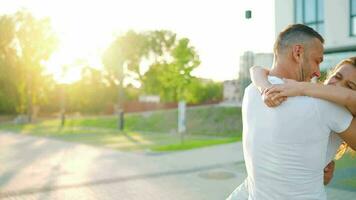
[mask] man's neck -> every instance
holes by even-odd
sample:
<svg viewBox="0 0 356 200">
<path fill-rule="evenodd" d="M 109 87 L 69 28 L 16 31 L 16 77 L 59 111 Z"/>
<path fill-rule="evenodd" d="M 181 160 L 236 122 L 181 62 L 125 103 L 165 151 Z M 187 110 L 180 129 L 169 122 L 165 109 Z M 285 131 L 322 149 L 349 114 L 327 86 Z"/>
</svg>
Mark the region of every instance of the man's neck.
<svg viewBox="0 0 356 200">
<path fill-rule="evenodd" d="M 301 77 L 299 77 L 299 74 L 297 70 L 298 68 L 296 65 L 289 62 L 287 62 L 278 61 L 274 63 L 273 67 L 270 72 L 269 75 L 274 76 L 281 78 L 293 79 L 294 80 L 300 81 Z"/>
</svg>

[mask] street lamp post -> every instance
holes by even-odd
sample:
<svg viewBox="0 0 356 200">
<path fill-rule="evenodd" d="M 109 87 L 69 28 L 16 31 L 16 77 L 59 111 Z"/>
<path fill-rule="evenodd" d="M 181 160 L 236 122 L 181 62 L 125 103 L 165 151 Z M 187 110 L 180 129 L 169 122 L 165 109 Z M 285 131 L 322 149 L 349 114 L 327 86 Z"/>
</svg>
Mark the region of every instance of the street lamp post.
<svg viewBox="0 0 356 200">
<path fill-rule="evenodd" d="M 124 128 L 124 114 L 123 105 L 123 101 L 122 99 L 124 95 L 123 94 L 123 87 L 121 85 L 122 81 L 119 82 L 121 82 L 119 87 L 118 96 L 118 107 L 117 111 L 118 117 L 118 127 L 121 132 Z"/>
<path fill-rule="evenodd" d="M 65 85 L 63 82 L 60 87 L 60 107 L 61 123 L 61 127 L 63 128 L 65 124 Z"/>
<path fill-rule="evenodd" d="M 32 122 L 33 108 L 33 93 L 32 88 L 33 90 L 32 81 L 33 81 L 32 77 L 28 71 L 26 75 L 27 93 L 27 123 L 31 123 Z"/>
<path fill-rule="evenodd" d="M 65 117 L 66 108 L 65 110 L 66 104 L 66 100 L 65 95 L 66 97 L 65 86 L 66 82 L 65 78 L 68 71 L 69 66 L 67 65 L 63 65 L 61 68 L 61 75 L 59 81 L 60 86 L 59 90 L 60 94 L 60 121 L 61 121 L 60 125 L 62 128 L 65 126 L 66 116 Z"/>
<path fill-rule="evenodd" d="M 123 106 L 124 100 L 124 90 L 123 92 L 124 87 L 123 86 L 124 76 L 123 72 L 124 74 L 123 64 L 121 68 L 120 66 L 120 69 L 118 73 L 119 82 L 118 91 L 118 107 L 117 111 L 118 119 L 118 129 L 121 131 L 125 130 L 124 129 L 124 110 Z"/>
</svg>

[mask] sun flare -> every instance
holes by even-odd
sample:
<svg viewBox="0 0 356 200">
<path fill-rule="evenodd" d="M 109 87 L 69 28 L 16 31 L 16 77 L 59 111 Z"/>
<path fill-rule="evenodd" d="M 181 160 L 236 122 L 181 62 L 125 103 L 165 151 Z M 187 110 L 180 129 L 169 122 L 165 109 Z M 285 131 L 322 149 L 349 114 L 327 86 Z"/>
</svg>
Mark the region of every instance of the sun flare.
<svg viewBox="0 0 356 200">
<path fill-rule="evenodd" d="M 80 71 L 80 66 L 73 64 L 78 60 L 86 60 L 91 67 L 101 68 L 101 54 L 114 38 L 130 30 L 138 31 L 167 29 L 176 33 L 181 37 L 189 38 L 201 58 L 201 66 L 195 71 L 193 75 L 218 80 L 224 80 L 236 78 L 239 64 L 239 56 L 246 48 L 260 52 L 266 52 L 271 51 L 274 37 L 273 26 L 269 29 L 264 31 L 264 38 L 260 35 L 262 24 L 273 23 L 273 5 L 272 0 L 264 1 L 260 0 L 242 1 L 227 0 L 222 2 L 218 1 L 211 1 L 205 2 L 185 0 L 176 1 L 154 0 L 150 1 L 138 0 L 124 0 L 112 1 L 108 0 L 94 1 L 77 0 L 69 2 L 65 1 L 19 0 L 4 0 L 5 2 L 0 9 L 3 12 L 15 12 L 23 7 L 38 17 L 50 17 L 53 28 L 58 37 L 60 42 L 59 46 L 45 66 L 47 72 L 54 75 L 57 81 L 64 82 L 72 82 L 80 79 L 80 74 L 73 71 Z M 253 19 L 247 22 L 244 18 L 245 9 L 253 9 Z M 74 68 L 63 73 L 62 66 L 68 66 Z M 223 69 L 216 72 L 217 65 Z"/>
</svg>

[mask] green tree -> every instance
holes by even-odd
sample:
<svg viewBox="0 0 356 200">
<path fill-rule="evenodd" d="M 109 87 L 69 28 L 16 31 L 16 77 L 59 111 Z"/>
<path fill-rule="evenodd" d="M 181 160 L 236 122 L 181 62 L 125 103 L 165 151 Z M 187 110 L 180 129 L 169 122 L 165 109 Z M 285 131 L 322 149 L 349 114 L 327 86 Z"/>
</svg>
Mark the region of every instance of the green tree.
<svg viewBox="0 0 356 200">
<path fill-rule="evenodd" d="M 140 88 L 138 88 L 132 85 L 133 84 L 128 84 L 124 89 L 125 96 L 126 100 L 130 101 L 134 101 L 138 99 L 141 91 Z"/>
<path fill-rule="evenodd" d="M 199 58 L 195 50 L 189 43 L 189 39 L 184 38 L 175 42 L 170 51 L 168 56 L 164 56 L 169 59 L 162 61 L 158 61 L 152 64 L 147 72 L 143 75 L 143 89 L 146 93 L 159 95 L 163 101 L 170 102 L 176 102 L 185 98 L 184 94 L 185 94 L 190 83 L 193 79 L 191 73 L 200 63 Z"/>
<path fill-rule="evenodd" d="M 96 114 L 105 113 L 108 109 L 112 107 L 117 96 L 116 88 L 109 85 L 105 80 L 105 76 L 101 70 L 95 69 L 89 66 L 85 66 L 82 71 L 82 75 L 80 80 L 71 84 L 66 86 L 66 104 L 68 112 L 78 112 L 89 114 Z"/>
<path fill-rule="evenodd" d="M 223 84 L 220 82 L 216 82 L 209 80 L 205 80 L 197 78 L 194 78 L 189 85 L 184 95 L 188 103 L 199 104 L 197 103 L 202 103 L 210 101 L 218 101 L 222 100 L 223 96 Z"/>
<path fill-rule="evenodd" d="M 102 58 L 103 64 L 105 68 L 109 75 L 110 81 L 114 83 L 119 84 L 122 80 L 124 76 L 124 71 L 129 71 L 129 74 L 133 76 L 134 78 L 139 79 L 141 78 L 140 69 L 140 64 L 143 58 L 148 54 L 147 50 L 148 42 L 147 38 L 143 34 L 132 31 L 128 31 L 125 35 L 118 37 L 105 51 Z"/>
<path fill-rule="evenodd" d="M 111 80 L 117 84 L 120 82 L 121 77 L 128 76 L 132 79 L 142 82 L 143 74 L 141 68 L 142 62 L 150 64 L 166 61 L 168 57 L 171 57 L 171 53 L 176 44 L 176 34 L 166 30 L 161 30 L 159 31 L 153 31 L 139 32 L 129 31 L 123 35 L 116 38 L 104 52 L 102 60 L 105 68 L 108 73 Z"/>
<path fill-rule="evenodd" d="M 1 72 L 0 79 L 1 84 L 0 89 L 0 110 L 10 113 L 23 113 L 28 110 L 30 116 L 32 104 L 39 104 L 45 97 L 44 91 L 46 86 L 47 77 L 44 78 L 42 65 L 43 61 L 47 60 L 54 50 L 57 43 L 56 37 L 53 33 L 48 19 L 36 19 L 28 12 L 23 10 L 11 15 L 6 15 L 0 16 L 0 68 Z"/>
<path fill-rule="evenodd" d="M 149 65 L 159 65 L 166 62 L 167 59 L 173 59 L 173 56 L 179 56 L 181 49 L 177 48 L 176 35 L 169 31 L 150 31 L 138 33 L 131 31 L 128 32 L 122 36 L 118 37 L 108 48 L 103 55 L 103 63 L 108 74 L 110 82 L 118 86 L 118 104 L 122 106 L 124 99 L 124 86 L 123 88 L 124 78 L 130 76 L 131 80 L 136 80 L 142 83 L 144 78 L 142 74 L 141 67 L 142 63 L 145 62 Z M 178 67 L 185 63 L 176 59 L 178 62 L 174 63 Z M 175 55 L 172 51 L 176 48 Z M 120 127 L 122 126 L 121 119 L 120 121 Z M 173 62 L 169 64 L 173 66 Z"/>
<path fill-rule="evenodd" d="M 15 21 L 13 17 L 9 15 L 0 16 L 0 72 L 1 70 L 0 77 L 0 112 L 5 113 L 16 113 L 16 106 L 19 102 L 18 93 L 16 85 L 18 79 L 16 75 L 17 74 L 16 69 L 18 62 L 17 58 L 16 49 L 14 43 L 16 37 L 15 32 L 16 32 L 15 28 L 16 26 Z"/>
<path fill-rule="evenodd" d="M 42 63 L 48 59 L 57 47 L 58 42 L 57 38 L 52 29 L 49 18 L 37 19 L 30 13 L 26 11 L 20 11 L 14 15 L 17 29 L 16 32 L 16 38 L 18 42 L 17 51 L 20 66 L 22 73 L 18 75 L 21 77 L 21 81 L 19 89 L 21 94 L 20 103 L 18 110 L 20 112 L 24 112 L 26 107 L 30 122 L 31 118 L 32 108 L 34 104 L 39 104 L 43 95 L 44 87 L 46 86 L 43 82 L 43 67 Z"/>
<path fill-rule="evenodd" d="M 171 57 L 171 53 L 174 48 L 175 48 L 177 40 L 176 41 L 177 37 L 176 34 L 170 31 L 166 30 L 157 30 L 155 31 L 149 31 L 144 33 L 145 36 L 147 41 L 146 45 L 147 43 L 148 54 L 147 58 L 151 64 L 156 63 L 160 63 L 166 61 L 167 61 L 167 59 Z"/>
</svg>

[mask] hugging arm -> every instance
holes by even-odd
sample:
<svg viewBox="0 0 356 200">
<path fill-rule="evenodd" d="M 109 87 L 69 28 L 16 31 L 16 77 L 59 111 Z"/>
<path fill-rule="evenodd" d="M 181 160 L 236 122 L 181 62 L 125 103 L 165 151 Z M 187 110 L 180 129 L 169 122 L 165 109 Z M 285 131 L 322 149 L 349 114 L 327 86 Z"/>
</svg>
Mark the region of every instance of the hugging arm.
<svg viewBox="0 0 356 200">
<path fill-rule="evenodd" d="M 351 125 L 344 131 L 340 133 L 339 134 L 340 137 L 348 144 L 350 148 L 356 151 L 356 119 L 355 116 L 352 120 Z"/>
<path fill-rule="evenodd" d="M 355 117 L 356 113 L 356 91 L 347 88 L 334 86 L 330 85 L 315 84 L 306 82 L 298 82 L 290 80 L 286 80 L 286 83 L 281 85 L 274 85 L 270 88 L 268 92 L 273 93 L 278 93 L 272 98 L 279 98 L 287 96 L 308 96 L 322 99 L 330 101 L 343 106 L 347 108 Z"/>
<path fill-rule="evenodd" d="M 328 163 L 328 164 L 324 169 L 324 185 L 325 185 L 329 184 L 333 177 L 333 175 L 335 168 L 335 163 L 332 159 L 332 161 Z"/>
<path fill-rule="evenodd" d="M 251 79 L 253 83 L 260 91 L 264 95 L 263 99 L 268 106 L 277 106 L 287 98 L 285 97 L 298 96 L 308 96 L 322 99 L 327 100 L 346 107 L 355 117 L 356 115 L 356 91 L 347 88 L 328 85 L 317 84 L 306 82 L 298 82 L 293 80 L 285 79 L 285 84 L 273 85 L 269 83 L 267 78 L 269 71 L 261 67 L 255 66 L 250 69 Z"/>
<path fill-rule="evenodd" d="M 250 74 L 252 83 L 256 86 L 262 95 L 263 100 L 266 105 L 270 107 L 274 107 L 280 105 L 286 98 L 285 96 L 277 98 L 274 97 L 280 92 L 269 93 L 271 94 L 267 95 L 267 93 L 272 86 L 272 85 L 268 80 L 269 70 L 258 66 L 254 66 L 250 68 Z"/>
<path fill-rule="evenodd" d="M 256 87 L 257 87 L 261 94 L 265 89 L 266 89 L 272 86 L 272 85 L 268 80 L 269 70 L 263 68 L 258 66 L 254 66 L 250 68 L 250 74 L 251 80 Z"/>
</svg>

